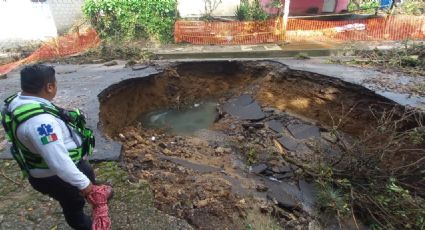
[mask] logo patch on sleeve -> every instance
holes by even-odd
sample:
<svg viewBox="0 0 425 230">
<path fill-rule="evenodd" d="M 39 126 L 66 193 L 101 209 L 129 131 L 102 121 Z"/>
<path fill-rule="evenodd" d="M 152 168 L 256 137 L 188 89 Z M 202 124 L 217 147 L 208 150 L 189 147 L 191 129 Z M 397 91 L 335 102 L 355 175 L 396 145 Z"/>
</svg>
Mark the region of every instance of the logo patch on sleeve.
<svg viewBox="0 0 425 230">
<path fill-rule="evenodd" d="M 48 136 L 45 136 L 41 138 L 41 143 L 42 141 L 43 145 L 46 145 L 47 144 L 58 140 L 57 135 L 54 133 Z"/>
<path fill-rule="evenodd" d="M 47 144 L 58 140 L 57 135 L 53 132 L 53 128 L 48 124 L 42 124 L 41 126 L 37 128 L 37 130 L 40 136 L 42 136 L 41 138 L 41 142 L 45 145 Z"/>
</svg>

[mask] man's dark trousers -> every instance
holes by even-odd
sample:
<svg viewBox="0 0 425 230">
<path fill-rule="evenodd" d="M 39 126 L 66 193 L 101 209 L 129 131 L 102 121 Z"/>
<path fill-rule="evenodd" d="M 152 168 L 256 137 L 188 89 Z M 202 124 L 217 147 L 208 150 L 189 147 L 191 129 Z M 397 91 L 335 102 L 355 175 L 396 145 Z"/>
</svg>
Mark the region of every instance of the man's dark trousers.
<svg viewBox="0 0 425 230">
<path fill-rule="evenodd" d="M 63 210 L 63 213 L 68 224 L 73 228 L 79 230 L 91 230 L 91 226 L 92 222 L 90 217 L 84 214 L 83 210 L 85 203 L 85 199 L 80 193 L 79 189 L 69 184 L 61 179 L 57 176 L 55 176 L 44 178 L 34 178 L 30 176 L 29 181 L 32 187 L 36 190 L 42 193 L 51 197 L 59 202 Z M 94 172 L 89 163 L 82 159 L 77 165 L 78 169 L 86 175 L 93 184 L 95 184 L 95 176 Z"/>
</svg>

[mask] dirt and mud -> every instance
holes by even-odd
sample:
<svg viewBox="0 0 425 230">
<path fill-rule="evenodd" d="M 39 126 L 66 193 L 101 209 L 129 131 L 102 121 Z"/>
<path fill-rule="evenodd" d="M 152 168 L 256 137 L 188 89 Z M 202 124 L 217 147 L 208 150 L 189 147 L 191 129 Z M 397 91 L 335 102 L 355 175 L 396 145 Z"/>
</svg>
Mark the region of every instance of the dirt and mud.
<svg viewBox="0 0 425 230">
<path fill-rule="evenodd" d="M 196 62 L 170 65 L 161 73 L 142 78 L 127 80 L 106 89 L 99 95 L 101 127 L 106 134 L 123 143 L 123 161 L 133 181 L 144 180 L 149 182 L 154 194 L 155 206 L 166 213 L 185 219 L 193 226 L 200 229 L 244 229 L 256 222 L 248 219 L 268 220 L 263 225 L 293 229 L 331 228 L 337 224 L 321 217 L 315 208 L 314 187 L 309 179 L 301 177 L 300 169 L 284 160 L 281 154 L 290 154 L 306 161 L 314 161 L 315 150 L 327 152 L 331 156 L 339 155 L 339 151 L 331 131 L 336 127 L 352 137 L 359 136 L 375 124 L 374 112 L 393 108 L 396 104 L 364 88 L 322 75 L 288 69 L 279 63 L 271 62 Z M 216 122 L 208 129 L 199 130 L 189 135 L 172 134 L 165 129 L 149 129 L 140 122 L 140 116 L 162 108 L 178 109 L 211 100 L 218 102 Z"/>
</svg>

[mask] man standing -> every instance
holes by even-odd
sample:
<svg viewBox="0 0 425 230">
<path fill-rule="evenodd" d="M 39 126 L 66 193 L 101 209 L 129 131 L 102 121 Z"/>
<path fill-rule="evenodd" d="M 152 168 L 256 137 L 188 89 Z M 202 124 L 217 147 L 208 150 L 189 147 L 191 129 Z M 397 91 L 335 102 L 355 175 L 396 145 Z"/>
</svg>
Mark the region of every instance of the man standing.
<svg viewBox="0 0 425 230">
<path fill-rule="evenodd" d="M 94 138 L 91 130 L 85 127 L 85 119 L 79 110 L 67 111 L 56 106 L 51 103 L 57 92 L 57 83 L 55 77 L 55 71 L 52 67 L 39 64 L 24 67 L 21 71 L 21 86 L 22 92 L 12 96 L 5 100 L 5 105 L 1 114 L 2 123 L 9 139 L 13 144 L 11 150 L 13 156 L 18 163 L 24 175 L 28 176 L 29 182 L 34 189 L 53 198 L 59 202 L 62 208 L 66 221 L 72 228 L 84 230 L 97 229 L 89 216 L 84 213 L 85 197 L 93 207 L 95 216 L 95 209 L 101 205 L 106 206 L 106 199 L 112 195 L 112 187 L 104 185 L 95 185 L 95 173 L 87 161 L 87 156 L 92 153 L 94 146 Z M 106 214 L 107 221 L 105 229 L 111 228 L 109 218 Z"/>
</svg>

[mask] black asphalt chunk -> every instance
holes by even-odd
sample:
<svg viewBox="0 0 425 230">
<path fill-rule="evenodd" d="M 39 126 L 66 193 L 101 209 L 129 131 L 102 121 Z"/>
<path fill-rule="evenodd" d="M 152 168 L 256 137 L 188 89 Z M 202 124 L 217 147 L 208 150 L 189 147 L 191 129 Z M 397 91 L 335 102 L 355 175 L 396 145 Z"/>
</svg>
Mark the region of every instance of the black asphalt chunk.
<svg viewBox="0 0 425 230">
<path fill-rule="evenodd" d="M 286 149 L 290 151 L 295 151 L 297 149 L 298 143 L 296 140 L 289 136 L 285 135 L 278 139 L 278 140 L 281 145 Z"/>
<path fill-rule="evenodd" d="M 267 192 L 267 197 L 268 199 L 276 201 L 278 206 L 282 208 L 291 210 L 299 208 L 300 204 L 296 197 L 298 197 L 300 193 L 300 192 L 296 186 L 285 182 L 282 182 L 278 183 L 274 182 L 266 181 L 265 185 L 270 189 Z"/>
<path fill-rule="evenodd" d="M 320 132 L 318 127 L 310 125 L 302 124 L 291 124 L 287 126 L 287 127 L 290 132 L 295 138 L 300 139 L 319 138 L 320 136 Z"/>
<path fill-rule="evenodd" d="M 271 121 L 266 122 L 267 127 L 272 130 L 278 133 L 281 133 L 282 132 L 284 127 L 280 121 L 275 120 L 271 120 Z"/>
<path fill-rule="evenodd" d="M 256 174 L 260 174 L 262 173 L 268 168 L 266 164 L 262 163 L 263 164 L 259 164 L 254 166 L 253 167 L 251 171 L 252 173 Z"/>
<path fill-rule="evenodd" d="M 242 120 L 252 120 L 256 121 L 261 120 L 265 118 L 265 115 L 256 101 L 254 101 L 252 97 L 248 95 L 242 95 L 235 99 L 231 100 L 225 104 L 223 106 L 223 110 L 230 115 Z"/>
<path fill-rule="evenodd" d="M 275 174 L 272 176 L 279 180 L 284 180 L 292 178 L 296 175 L 291 171 L 291 172 L 282 173 L 278 174 Z"/>
<path fill-rule="evenodd" d="M 312 183 L 310 183 L 304 180 L 299 180 L 299 188 L 300 188 L 303 201 L 308 203 L 310 204 L 314 204 L 316 199 L 315 198 L 315 189 Z"/>
<path fill-rule="evenodd" d="M 302 201 L 303 210 L 310 214 L 310 215 L 314 215 L 315 211 L 316 203 L 316 196 L 317 192 L 313 184 L 304 180 L 299 180 L 300 195 L 299 199 Z"/>
<path fill-rule="evenodd" d="M 308 147 L 307 146 L 307 145 L 303 143 L 299 143 L 295 150 L 296 154 L 299 156 L 303 156 L 310 155 L 314 154 L 314 151 Z"/>
<path fill-rule="evenodd" d="M 239 105 L 241 106 L 245 106 L 250 104 L 254 102 L 254 99 L 249 95 L 248 95 L 245 94 L 240 96 L 235 99 L 234 103 Z"/>
</svg>

